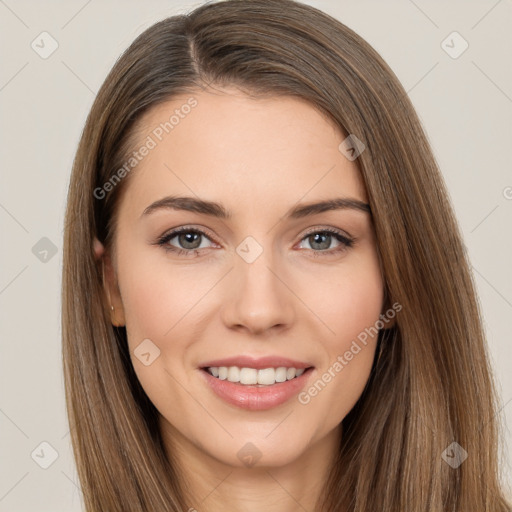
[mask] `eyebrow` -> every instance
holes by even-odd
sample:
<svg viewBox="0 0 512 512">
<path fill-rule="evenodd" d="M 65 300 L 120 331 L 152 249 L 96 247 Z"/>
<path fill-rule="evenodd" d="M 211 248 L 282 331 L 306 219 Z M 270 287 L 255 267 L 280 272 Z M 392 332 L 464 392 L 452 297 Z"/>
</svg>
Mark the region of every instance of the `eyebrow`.
<svg viewBox="0 0 512 512">
<path fill-rule="evenodd" d="M 232 218 L 232 213 L 221 204 L 213 201 L 199 199 L 194 197 L 174 196 L 169 196 L 154 202 L 143 211 L 141 218 L 156 211 L 164 209 L 181 210 L 194 212 L 226 220 Z M 371 214 L 370 205 L 356 198 L 335 198 L 317 202 L 302 204 L 292 207 L 282 218 L 298 219 L 333 210 L 351 209 Z"/>
</svg>

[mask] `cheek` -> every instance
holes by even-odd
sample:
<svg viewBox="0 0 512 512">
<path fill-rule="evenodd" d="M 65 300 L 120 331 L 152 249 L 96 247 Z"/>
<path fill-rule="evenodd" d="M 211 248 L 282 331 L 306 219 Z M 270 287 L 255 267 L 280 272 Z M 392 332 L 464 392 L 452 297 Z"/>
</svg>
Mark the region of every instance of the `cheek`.
<svg viewBox="0 0 512 512">
<path fill-rule="evenodd" d="M 127 251 L 130 257 L 118 256 L 118 275 L 125 316 L 128 345 L 133 367 L 139 381 L 153 403 L 161 410 L 170 407 L 176 410 L 184 410 L 190 397 L 182 391 L 181 385 L 187 387 L 194 376 L 190 371 L 192 364 L 190 358 L 192 353 L 191 348 L 205 334 L 200 332 L 205 323 L 203 316 L 211 311 L 210 300 L 214 295 L 212 289 L 219 278 L 218 272 L 210 266 L 179 264 L 169 261 L 163 254 L 153 248 Z M 137 355 L 149 353 L 152 361 L 153 353 L 159 355 L 147 367 Z"/>
<path fill-rule="evenodd" d="M 314 292 L 308 295 L 312 307 L 322 321 L 322 348 L 325 352 L 322 367 L 317 369 L 316 377 L 299 397 L 300 403 L 307 406 L 312 416 L 318 415 L 327 418 L 322 428 L 328 431 L 341 421 L 352 408 L 359 398 L 368 380 L 374 358 L 378 332 L 377 323 L 381 314 L 383 305 L 383 282 L 376 252 L 359 259 L 356 265 L 340 265 L 334 273 L 329 274 L 329 279 L 323 279 L 317 275 L 315 280 L 316 286 L 312 288 L 313 279 L 308 285 Z"/>
<path fill-rule="evenodd" d="M 332 322 L 336 322 L 337 342 L 331 344 L 331 361 L 334 356 L 339 363 L 342 355 L 343 371 L 347 373 L 346 378 L 353 378 L 364 383 L 369 375 L 375 351 L 378 334 L 378 329 L 376 325 L 382 312 L 383 302 L 383 283 L 378 265 L 375 260 L 372 265 L 367 265 L 360 271 L 348 276 L 345 282 L 346 288 L 340 292 L 340 309 L 343 313 L 337 317 L 333 316 Z"/>
<path fill-rule="evenodd" d="M 322 338 L 331 357 L 335 352 L 346 351 L 346 347 L 369 327 L 374 326 L 382 312 L 384 293 L 383 282 L 376 252 L 369 252 L 360 256 L 356 261 L 339 265 L 335 271 L 329 272 L 322 271 L 322 274 L 311 275 L 303 290 L 304 294 L 308 290 L 308 300 L 319 319 L 324 325 Z"/>
<path fill-rule="evenodd" d="M 169 264 L 164 257 L 154 258 L 155 251 L 132 251 L 129 258 L 120 256 L 118 260 L 118 276 L 125 315 L 128 344 L 132 364 L 138 379 L 153 404 L 160 410 L 185 410 L 189 396 L 185 393 L 181 393 L 179 382 L 186 386 L 188 377 L 185 373 L 187 350 L 196 338 L 194 334 L 195 316 L 200 310 L 198 302 L 207 292 L 210 286 L 211 276 L 200 276 L 183 266 Z M 148 354 L 150 364 L 146 365 L 142 354 Z"/>
<path fill-rule="evenodd" d="M 119 258 L 119 279 L 125 315 L 127 332 L 130 334 L 129 339 L 131 344 L 135 344 L 139 338 L 153 338 L 157 340 L 164 340 L 172 337 L 174 333 L 180 329 L 184 323 L 189 322 L 189 312 L 194 312 L 194 306 L 207 291 L 211 278 L 207 275 L 200 275 L 190 267 L 188 268 L 182 265 L 174 265 L 154 251 L 141 251 L 129 258 Z"/>
<path fill-rule="evenodd" d="M 332 341 L 338 338 L 340 349 L 343 349 L 347 342 L 360 338 L 364 338 L 363 333 L 377 322 L 382 311 L 383 301 L 383 291 L 381 277 L 370 272 L 359 275 L 352 274 L 345 279 L 341 285 L 336 288 L 336 300 L 333 296 L 329 317 L 336 335 L 332 337 Z"/>
</svg>

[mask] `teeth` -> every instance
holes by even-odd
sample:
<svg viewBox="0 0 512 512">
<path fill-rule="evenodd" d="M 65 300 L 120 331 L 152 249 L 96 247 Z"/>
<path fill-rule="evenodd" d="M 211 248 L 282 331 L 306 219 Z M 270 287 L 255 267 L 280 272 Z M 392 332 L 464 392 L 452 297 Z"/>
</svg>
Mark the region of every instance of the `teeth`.
<svg viewBox="0 0 512 512">
<path fill-rule="evenodd" d="M 296 375 L 296 369 L 294 368 L 288 368 L 286 371 L 286 379 L 289 380 L 295 377 Z"/>
<path fill-rule="evenodd" d="M 235 383 L 240 381 L 240 370 L 238 367 L 234 366 L 228 368 L 227 379 L 227 380 L 231 382 L 235 382 Z"/>
<path fill-rule="evenodd" d="M 284 367 L 259 369 L 250 368 L 246 367 L 240 368 L 236 366 L 230 367 L 210 367 L 207 369 L 210 374 L 222 380 L 227 380 L 234 383 L 240 383 L 246 385 L 272 385 L 276 383 L 284 382 L 290 380 L 303 374 L 305 370 L 304 368 L 298 369 L 292 367 L 288 368 Z"/>
<path fill-rule="evenodd" d="M 275 381 L 278 382 L 282 382 L 286 381 L 286 377 L 287 369 L 284 367 L 280 367 L 276 369 L 275 374 Z"/>
<path fill-rule="evenodd" d="M 258 383 L 258 370 L 251 368 L 241 368 L 239 382 L 243 384 L 249 385 L 253 385 Z"/>
<path fill-rule="evenodd" d="M 265 385 L 270 385 L 274 384 L 276 380 L 275 377 L 275 373 L 276 373 L 274 368 L 269 368 L 265 369 L 262 369 L 258 370 L 258 384 Z"/>
</svg>

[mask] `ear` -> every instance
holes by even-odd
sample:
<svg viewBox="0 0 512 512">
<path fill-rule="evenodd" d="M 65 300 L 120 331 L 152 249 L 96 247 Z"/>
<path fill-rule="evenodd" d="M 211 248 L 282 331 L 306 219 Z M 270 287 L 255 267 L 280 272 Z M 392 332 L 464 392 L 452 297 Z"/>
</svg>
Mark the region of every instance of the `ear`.
<svg viewBox="0 0 512 512">
<path fill-rule="evenodd" d="M 95 237 L 93 241 L 93 252 L 100 268 L 100 274 L 102 277 L 102 284 L 104 291 L 104 300 L 110 316 L 112 325 L 120 327 L 125 325 L 125 318 L 124 309 L 116 275 L 115 269 L 112 263 L 111 258 L 101 242 Z"/>
</svg>

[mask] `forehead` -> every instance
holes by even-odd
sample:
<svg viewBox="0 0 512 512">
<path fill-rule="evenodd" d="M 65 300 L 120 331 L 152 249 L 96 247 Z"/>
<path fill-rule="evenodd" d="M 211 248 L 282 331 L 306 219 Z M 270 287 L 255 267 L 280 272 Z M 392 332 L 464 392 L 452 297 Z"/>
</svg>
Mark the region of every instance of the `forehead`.
<svg viewBox="0 0 512 512">
<path fill-rule="evenodd" d="M 125 194 L 126 201 L 141 212 L 151 202 L 170 194 L 194 195 L 223 203 L 236 214 L 238 210 L 255 213 L 273 205 L 283 204 L 283 210 L 302 199 L 306 201 L 342 196 L 348 196 L 367 201 L 365 186 L 355 163 L 347 159 L 338 149 L 345 136 L 333 122 L 307 102 L 291 97 L 254 98 L 234 89 L 199 91 L 182 95 L 152 108 L 138 123 L 136 149 L 144 145 L 150 148 L 134 169 Z"/>
</svg>

